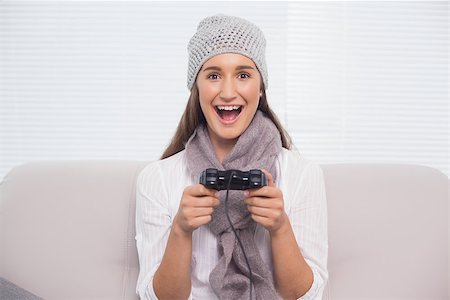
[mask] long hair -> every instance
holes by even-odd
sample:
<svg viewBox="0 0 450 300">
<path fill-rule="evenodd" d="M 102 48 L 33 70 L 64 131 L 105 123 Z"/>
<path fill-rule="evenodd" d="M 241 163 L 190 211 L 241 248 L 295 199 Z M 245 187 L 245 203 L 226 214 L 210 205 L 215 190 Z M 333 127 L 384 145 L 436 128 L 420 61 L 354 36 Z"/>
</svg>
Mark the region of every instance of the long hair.
<svg viewBox="0 0 450 300">
<path fill-rule="evenodd" d="M 199 124 L 206 124 L 206 120 L 200 106 L 199 97 L 199 92 L 195 83 L 191 89 L 191 93 L 184 112 L 181 118 L 175 133 L 169 145 L 162 154 L 161 159 L 169 157 L 183 150 L 187 142 Z M 258 109 L 263 112 L 265 116 L 269 118 L 275 125 L 280 133 L 281 137 L 282 147 L 289 149 L 291 149 L 292 143 L 290 136 L 281 124 L 276 115 L 269 106 L 265 91 L 264 85 L 262 82 L 262 94 L 259 102 Z"/>
</svg>

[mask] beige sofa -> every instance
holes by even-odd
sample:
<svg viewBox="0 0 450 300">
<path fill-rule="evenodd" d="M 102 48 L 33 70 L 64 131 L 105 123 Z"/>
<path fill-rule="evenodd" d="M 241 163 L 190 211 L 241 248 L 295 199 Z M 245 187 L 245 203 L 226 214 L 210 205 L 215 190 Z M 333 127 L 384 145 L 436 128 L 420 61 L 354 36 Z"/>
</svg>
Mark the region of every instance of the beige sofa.
<svg viewBox="0 0 450 300">
<path fill-rule="evenodd" d="M 135 179 L 146 162 L 136 161 L 55 161 L 30 163 L 17 167 L 11 171 L 0 185 L 0 277 L 44 299 L 137 299 L 135 287 L 138 271 L 138 263 L 134 237 Z M 390 299 L 449 299 L 448 217 L 448 177 L 433 168 L 409 165 L 322 164 L 325 176 L 329 215 L 329 262 L 330 280 L 323 299 Z M 3 287 L 3 298 L 11 297 Z"/>
</svg>

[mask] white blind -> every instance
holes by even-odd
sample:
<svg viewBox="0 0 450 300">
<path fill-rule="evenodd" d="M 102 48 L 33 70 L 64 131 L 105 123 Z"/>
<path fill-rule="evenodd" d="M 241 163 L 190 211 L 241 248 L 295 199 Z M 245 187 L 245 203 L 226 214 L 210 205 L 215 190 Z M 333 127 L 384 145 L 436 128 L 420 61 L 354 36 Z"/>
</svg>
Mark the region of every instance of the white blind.
<svg viewBox="0 0 450 300">
<path fill-rule="evenodd" d="M 322 163 L 347 162 L 389 162 L 427 165 L 439 169 L 448 174 L 448 2 L 427 2 L 290 2 L 288 8 L 288 32 L 287 123 L 299 149 L 314 156 Z"/>
<path fill-rule="evenodd" d="M 48 2 L 0 1 L 0 179 L 15 165 L 34 160 L 78 159 L 114 159 L 153 160 L 159 157 L 173 134 L 189 95 L 186 85 L 187 61 L 186 45 L 201 18 L 218 13 L 227 13 L 247 18 L 261 27 L 268 41 L 267 56 L 269 75 L 268 95 L 270 103 L 290 132 L 296 145 L 305 155 L 322 163 L 345 162 L 389 162 L 414 163 L 432 166 L 448 174 L 448 2 L 137 2 Z"/>
</svg>

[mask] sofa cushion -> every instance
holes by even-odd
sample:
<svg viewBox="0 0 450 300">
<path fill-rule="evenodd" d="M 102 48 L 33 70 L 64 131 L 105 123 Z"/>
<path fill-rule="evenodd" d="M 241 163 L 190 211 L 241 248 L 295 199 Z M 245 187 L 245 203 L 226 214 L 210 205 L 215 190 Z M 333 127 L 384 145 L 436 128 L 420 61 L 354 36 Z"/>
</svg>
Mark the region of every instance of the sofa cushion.
<svg viewBox="0 0 450 300">
<path fill-rule="evenodd" d="M 9 281 L 5 279 L 0 277 L 0 299 L 11 299 L 32 300 L 43 300 L 43 299 L 21 288 Z"/>
</svg>

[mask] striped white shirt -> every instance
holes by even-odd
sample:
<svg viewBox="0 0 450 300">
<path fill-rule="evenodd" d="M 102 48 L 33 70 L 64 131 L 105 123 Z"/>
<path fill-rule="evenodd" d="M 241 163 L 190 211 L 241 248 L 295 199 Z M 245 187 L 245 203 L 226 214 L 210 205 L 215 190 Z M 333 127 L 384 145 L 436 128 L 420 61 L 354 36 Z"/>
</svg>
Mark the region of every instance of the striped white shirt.
<svg viewBox="0 0 450 300">
<path fill-rule="evenodd" d="M 136 239 L 140 268 L 136 291 L 142 299 L 157 299 L 153 289 L 153 277 L 162 259 L 171 228 L 172 221 L 178 210 L 182 194 L 185 187 L 197 183 L 199 179 L 190 175 L 187 170 L 184 150 L 168 158 L 149 163 L 142 171 L 137 179 L 136 202 Z M 278 159 L 278 181 L 276 185 L 283 191 L 285 209 L 291 223 L 297 242 L 306 261 L 313 271 L 314 279 L 312 287 L 300 300 L 321 299 L 328 276 L 327 265 L 328 249 L 326 196 L 323 172 L 318 164 L 307 159 L 296 151 L 283 148 Z M 190 299 L 217 299 L 209 284 L 209 275 L 219 259 L 217 243 L 217 237 L 211 233 L 208 226 L 204 225 L 194 231 L 192 239 L 191 279 L 192 285 Z M 262 258 L 272 271 L 270 236 L 267 230 L 258 225 L 255 234 L 255 240 Z"/>
</svg>

